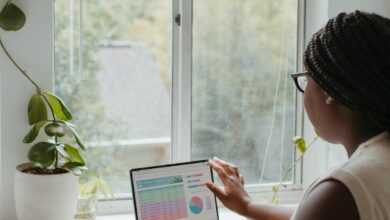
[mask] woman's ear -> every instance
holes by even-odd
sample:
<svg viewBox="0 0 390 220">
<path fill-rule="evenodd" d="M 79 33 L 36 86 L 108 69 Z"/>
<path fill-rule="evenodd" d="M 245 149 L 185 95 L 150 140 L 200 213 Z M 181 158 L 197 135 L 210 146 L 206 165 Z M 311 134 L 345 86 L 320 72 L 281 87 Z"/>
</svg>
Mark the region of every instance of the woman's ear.
<svg viewBox="0 0 390 220">
<path fill-rule="evenodd" d="M 326 99 L 325 103 L 326 101 L 326 105 L 327 103 L 329 105 L 334 103 L 335 100 L 331 97 L 329 95 Z"/>
<path fill-rule="evenodd" d="M 328 94 L 327 92 L 323 91 L 323 92 L 326 97 L 325 103 L 329 105 L 334 103 L 335 101 L 336 100 L 329 95 Z"/>
</svg>

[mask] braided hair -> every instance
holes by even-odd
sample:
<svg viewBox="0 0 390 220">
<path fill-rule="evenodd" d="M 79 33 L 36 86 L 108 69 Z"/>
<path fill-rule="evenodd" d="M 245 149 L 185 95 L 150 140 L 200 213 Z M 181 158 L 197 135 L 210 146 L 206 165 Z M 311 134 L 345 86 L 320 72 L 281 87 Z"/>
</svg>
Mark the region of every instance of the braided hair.
<svg viewBox="0 0 390 220">
<path fill-rule="evenodd" d="M 314 34 L 312 39 L 308 45 L 304 55 L 304 61 L 308 71 L 313 80 L 330 96 L 353 111 L 360 113 L 374 125 L 376 129 L 390 131 L 390 19 L 381 16 L 373 13 L 367 13 L 359 11 L 347 14 L 342 13 L 331 19 L 327 23 L 327 25 Z"/>
</svg>

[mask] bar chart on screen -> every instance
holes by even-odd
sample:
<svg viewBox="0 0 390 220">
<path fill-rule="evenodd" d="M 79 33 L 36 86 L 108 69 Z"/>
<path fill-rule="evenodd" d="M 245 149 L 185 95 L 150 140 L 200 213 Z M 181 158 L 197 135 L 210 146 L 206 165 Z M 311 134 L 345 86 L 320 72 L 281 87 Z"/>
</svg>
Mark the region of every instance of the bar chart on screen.
<svg viewBox="0 0 390 220">
<path fill-rule="evenodd" d="M 170 183 L 173 185 L 166 185 L 163 187 L 154 188 L 150 188 L 143 190 L 139 191 L 140 205 L 140 214 L 142 220 L 154 220 L 177 219 L 183 219 L 188 217 L 186 205 L 185 194 L 183 184 L 176 184 L 182 182 L 181 177 L 173 176 L 171 177 L 158 178 L 146 181 L 141 181 L 137 184 L 142 187 L 149 187 L 163 183 Z"/>
</svg>

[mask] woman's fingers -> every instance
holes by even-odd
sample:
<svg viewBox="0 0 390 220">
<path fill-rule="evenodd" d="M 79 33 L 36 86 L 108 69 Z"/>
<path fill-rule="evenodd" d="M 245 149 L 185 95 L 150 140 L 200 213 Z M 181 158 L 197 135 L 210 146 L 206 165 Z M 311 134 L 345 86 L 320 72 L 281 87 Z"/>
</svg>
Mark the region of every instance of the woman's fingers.
<svg viewBox="0 0 390 220">
<path fill-rule="evenodd" d="M 213 160 L 214 161 L 226 170 L 226 171 L 229 175 L 233 175 L 232 174 L 238 177 L 240 176 L 239 171 L 237 166 L 225 161 L 220 159 L 216 157 L 214 157 Z"/>
<path fill-rule="evenodd" d="M 240 181 L 242 185 L 245 185 L 244 177 L 241 175 L 240 176 Z"/>
<path fill-rule="evenodd" d="M 210 159 L 209 164 L 213 169 L 214 170 L 216 171 L 218 175 L 221 180 L 225 185 L 228 184 L 229 178 L 229 177 L 225 169 L 217 163 L 215 161 L 211 160 Z"/>
<path fill-rule="evenodd" d="M 225 193 L 224 189 L 218 186 L 211 182 L 207 182 L 206 185 L 218 198 L 222 199 L 226 196 Z"/>
</svg>

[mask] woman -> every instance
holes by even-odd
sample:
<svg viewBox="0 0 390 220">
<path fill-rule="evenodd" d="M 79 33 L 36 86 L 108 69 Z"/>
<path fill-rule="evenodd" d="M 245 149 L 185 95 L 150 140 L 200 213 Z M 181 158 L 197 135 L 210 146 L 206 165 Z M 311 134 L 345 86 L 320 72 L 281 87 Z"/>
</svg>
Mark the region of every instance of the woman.
<svg viewBox="0 0 390 220">
<path fill-rule="evenodd" d="M 304 93 L 304 106 L 317 134 L 328 142 L 343 145 L 349 157 L 347 162 L 324 177 L 314 182 L 306 191 L 297 209 L 293 210 L 281 207 L 257 204 L 252 201 L 243 186 L 243 179 L 239 174 L 237 168 L 227 162 L 216 159 L 210 161 L 210 165 L 218 174 L 224 185 L 218 187 L 212 183 L 207 183 L 208 188 L 213 191 L 226 207 L 240 214 L 252 219 L 266 220 L 270 219 L 275 220 L 295 219 L 300 220 L 335 220 L 339 219 L 364 220 L 375 220 L 390 219 L 390 135 L 386 132 L 390 130 L 390 20 L 378 15 L 358 11 L 349 14 L 341 13 L 336 17 L 329 20 L 325 27 L 320 30 L 314 35 L 307 48 L 304 57 L 306 72 L 292 75 L 299 90 Z M 307 83 L 305 89 L 297 82 L 300 77 L 305 77 Z"/>
</svg>

